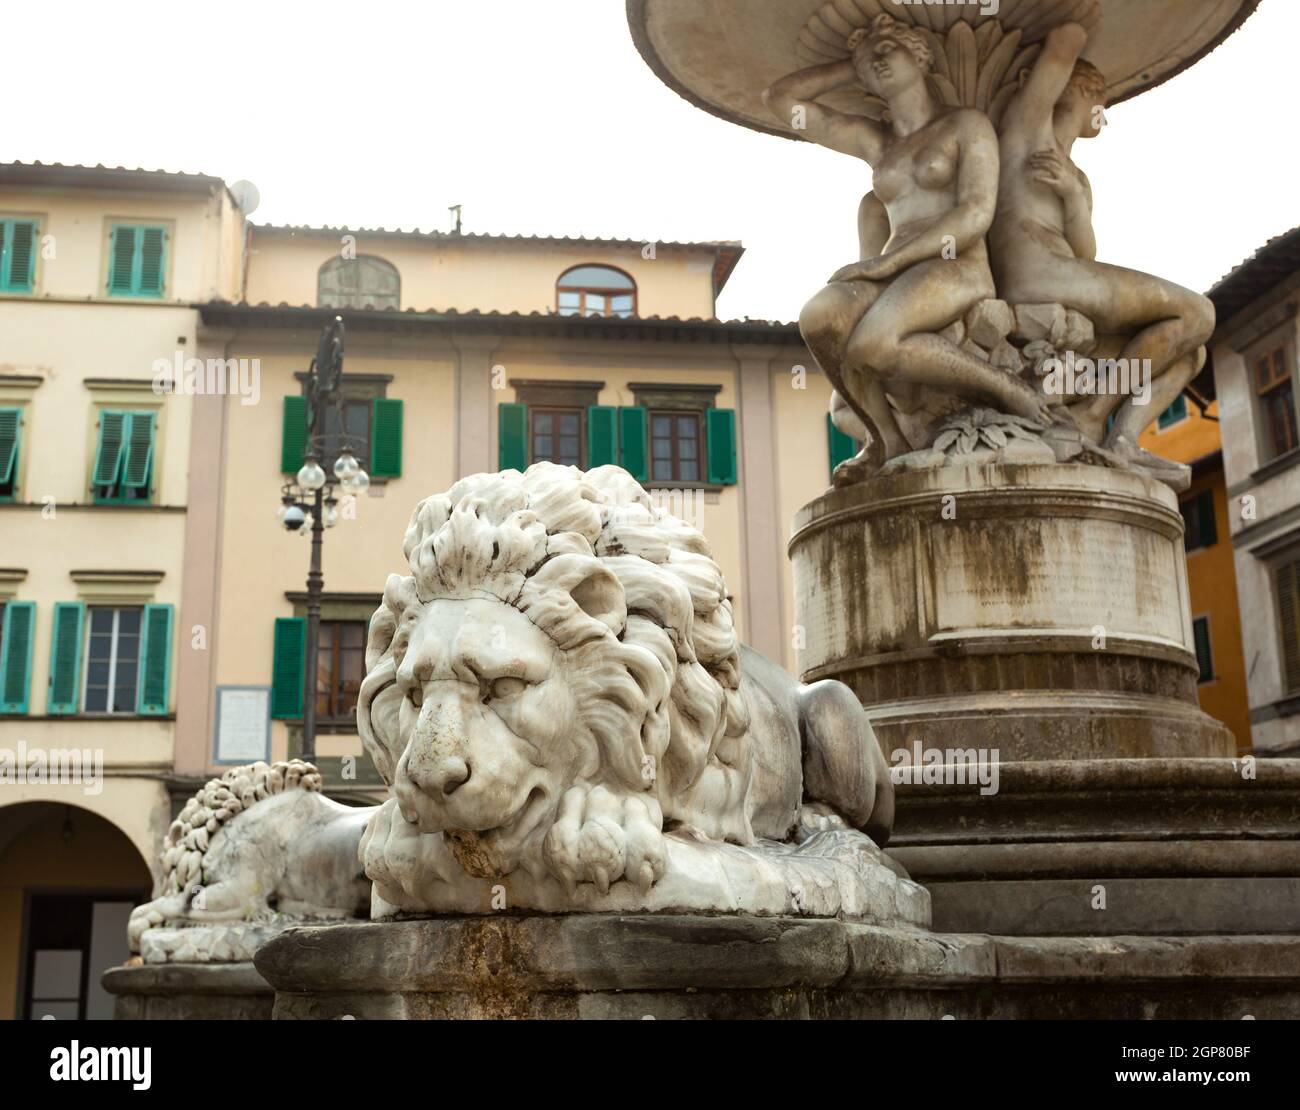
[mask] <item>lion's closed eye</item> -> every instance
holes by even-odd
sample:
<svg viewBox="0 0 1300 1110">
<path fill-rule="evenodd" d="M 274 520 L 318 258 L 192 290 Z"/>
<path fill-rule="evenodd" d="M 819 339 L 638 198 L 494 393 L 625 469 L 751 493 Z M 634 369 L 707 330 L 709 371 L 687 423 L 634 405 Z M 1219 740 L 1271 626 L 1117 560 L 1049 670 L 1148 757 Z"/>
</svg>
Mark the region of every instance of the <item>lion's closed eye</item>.
<svg viewBox="0 0 1300 1110">
<path fill-rule="evenodd" d="M 528 687 L 528 683 L 519 678 L 508 676 L 495 678 L 489 685 L 489 694 L 494 699 L 508 699 L 519 695 Z"/>
</svg>

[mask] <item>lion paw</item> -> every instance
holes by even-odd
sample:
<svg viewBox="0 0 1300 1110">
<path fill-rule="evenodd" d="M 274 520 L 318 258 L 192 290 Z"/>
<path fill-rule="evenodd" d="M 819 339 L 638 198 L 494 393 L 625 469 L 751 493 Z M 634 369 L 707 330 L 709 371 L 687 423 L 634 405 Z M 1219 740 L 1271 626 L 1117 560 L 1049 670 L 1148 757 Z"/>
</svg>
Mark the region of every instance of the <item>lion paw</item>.
<svg viewBox="0 0 1300 1110">
<path fill-rule="evenodd" d="M 561 802 L 556 821 L 546 836 L 545 855 L 553 873 L 573 891 L 580 882 L 592 883 L 603 896 L 619 878 L 633 883 L 645 894 L 667 869 L 661 815 L 654 800 L 640 795 L 621 795 L 598 785 L 589 789 L 578 787 L 568 790 Z"/>
</svg>

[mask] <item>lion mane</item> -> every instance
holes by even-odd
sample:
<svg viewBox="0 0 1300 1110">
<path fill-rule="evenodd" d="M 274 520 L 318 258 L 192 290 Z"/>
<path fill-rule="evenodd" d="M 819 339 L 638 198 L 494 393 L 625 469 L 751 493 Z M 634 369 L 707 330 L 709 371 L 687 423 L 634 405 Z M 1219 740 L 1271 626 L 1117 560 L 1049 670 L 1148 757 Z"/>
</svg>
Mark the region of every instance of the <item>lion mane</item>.
<svg viewBox="0 0 1300 1110">
<path fill-rule="evenodd" d="M 261 761 L 232 768 L 219 777 L 211 779 L 188 800 L 166 834 L 161 861 L 162 873 L 159 889 L 160 896 L 180 894 L 194 884 L 202 884 L 204 860 L 211 840 L 224 825 L 256 803 L 295 788 L 319 792 L 322 788 L 322 777 L 313 765 L 294 758 L 269 764 Z"/>
<path fill-rule="evenodd" d="M 494 597 L 522 612 L 576 664 L 569 669 L 585 741 L 594 747 L 584 765 L 600 767 L 597 781 L 655 797 L 666 822 L 677 822 L 710 837 L 750 844 L 754 838 L 745 802 L 752 770 L 748 713 L 740 691 L 740 656 L 726 584 L 702 534 L 662 508 L 624 470 L 610 465 L 586 472 L 545 462 L 520 471 L 473 475 L 416 506 L 402 546 L 412 574 L 389 577 L 382 604 L 371 621 L 358 715 L 361 738 L 386 783 L 393 784 L 398 704 L 394 682 L 413 627 L 427 603 L 443 598 Z M 621 588 L 592 590 L 591 596 L 621 599 L 603 612 L 582 591 L 609 575 Z"/>
</svg>

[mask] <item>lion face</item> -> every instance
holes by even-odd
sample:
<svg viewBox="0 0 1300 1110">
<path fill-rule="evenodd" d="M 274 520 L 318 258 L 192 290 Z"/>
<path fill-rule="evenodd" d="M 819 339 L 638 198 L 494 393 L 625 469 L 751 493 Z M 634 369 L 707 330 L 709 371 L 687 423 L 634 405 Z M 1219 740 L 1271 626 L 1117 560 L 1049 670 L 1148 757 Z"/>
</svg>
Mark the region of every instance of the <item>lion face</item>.
<svg viewBox="0 0 1300 1110">
<path fill-rule="evenodd" d="M 447 833 L 462 863 L 472 873 L 503 873 L 516 861 L 519 846 L 539 827 L 549 827 L 559 801 L 556 786 L 572 782 L 590 761 L 591 745 L 581 743 L 571 684 L 567 679 L 564 653 L 520 611 L 494 598 L 430 601 L 412 626 L 396 667 L 395 684 L 401 699 L 396 722 L 400 751 L 394 751 L 393 791 L 404 819 L 424 833 Z"/>
</svg>

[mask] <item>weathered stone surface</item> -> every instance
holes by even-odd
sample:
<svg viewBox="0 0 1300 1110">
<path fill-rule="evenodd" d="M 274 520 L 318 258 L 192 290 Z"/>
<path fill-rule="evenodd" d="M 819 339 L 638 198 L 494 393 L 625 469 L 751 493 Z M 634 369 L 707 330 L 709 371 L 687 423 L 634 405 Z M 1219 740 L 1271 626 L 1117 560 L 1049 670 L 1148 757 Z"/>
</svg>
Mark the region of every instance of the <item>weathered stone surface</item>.
<svg viewBox="0 0 1300 1110">
<path fill-rule="evenodd" d="M 980 302 L 967 313 L 964 321 L 967 334 L 976 344 L 990 352 L 999 346 L 1013 330 L 1016 324 L 1016 319 L 1011 309 L 1004 301 L 991 299 Z"/>
<path fill-rule="evenodd" d="M 258 966 L 277 987 L 276 1018 L 619 1018 L 878 1018 L 1285 1017 L 1300 1016 L 1300 937 L 1028 938 L 938 934 L 826 920 L 587 915 L 419 921 L 297 930 L 274 940 L 259 957 Z"/>
<path fill-rule="evenodd" d="M 1058 303 L 1043 304 L 1019 304 L 1014 307 L 1016 337 L 1026 343 L 1045 342 L 1059 350 L 1066 333 L 1066 308 Z"/>
<path fill-rule="evenodd" d="M 101 977 L 103 988 L 116 997 L 114 1017 L 119 1020 L 266 1020 L 272 1016 L 274 992 L 250 962 L 222 964 L 177 964 L 109 968 Z"/>
</svg>

